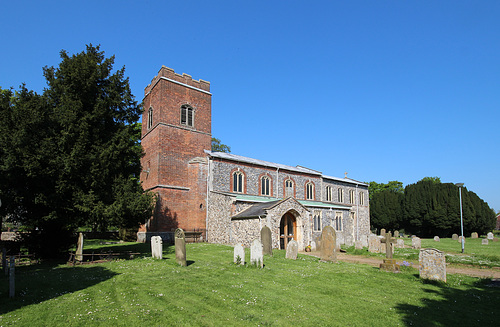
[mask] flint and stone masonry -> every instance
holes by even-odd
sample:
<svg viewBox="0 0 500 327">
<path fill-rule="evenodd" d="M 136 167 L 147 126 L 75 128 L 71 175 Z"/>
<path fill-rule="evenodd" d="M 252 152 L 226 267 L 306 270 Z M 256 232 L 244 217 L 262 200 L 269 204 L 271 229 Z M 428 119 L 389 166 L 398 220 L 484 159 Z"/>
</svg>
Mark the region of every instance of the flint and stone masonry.
<svg viewBox="0 0 500 327">
<path fill-rule="evenodd" d="M 211 151 L 211 102 L 210 83 L 203 80 L 195 80 L 188 74 L 178 74 L 173 70 L 164 66 L 145 89 L 144 110 L 142 121 L 142 144 L 145 154 L 142 160 L 141 179 L 144 189 L 155 192 L 159 197 L 153 216 L 139 229 L 138 240 L 146 242 L 154 235 L 161 236 L 164 242 L 172 242 L 175 229 L 182 228 L 187 233 L 194 231 L 202 232 L 204 241 L 249 247 L 253 239 L 260 238 L 261 227 L 268 226 L 271 230 L 273 248 L 286 248 L 288 242 L 297 241 L 299 251 L 319 238 L 324 227 L 333 226 L 340 240 L 353 243 L 369 236 L 369 208 L 368 185 L 346 177 L 340 178 L 325 175 L 321 172 L 301 166 L 289 166 L 241 156 Z"/>
</svg>

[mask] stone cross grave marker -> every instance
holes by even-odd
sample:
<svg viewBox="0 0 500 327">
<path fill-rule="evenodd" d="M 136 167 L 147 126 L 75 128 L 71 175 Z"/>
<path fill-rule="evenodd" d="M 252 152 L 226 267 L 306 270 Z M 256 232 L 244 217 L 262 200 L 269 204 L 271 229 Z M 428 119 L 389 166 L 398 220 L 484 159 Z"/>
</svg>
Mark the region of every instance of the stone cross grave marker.
<svg viewBox="0 0 500 327">
<path fill-rule="evenodd" d="M 421 247 L 421 239 L 418 237 L 413 237 L 412 240 L 412 248 L 415 249 L 420 249 Z"/>
<path fill-rule="evenodd" d="M 75 259 L 79 261 L 83 261 L 83 241 L 84 243 L 83 233 L 80 232 L 79 234 L 77 246 L 76 255 Z"/>
<path fill-rule="evenodd" d="M 155 259 L 162 259 L 163 246 L 162 245 L 162 238 L 159 236 L 152 236 L 151 239 L 151 247 L 152 257 Z"/>
<path fill-rule="evenodd" d="M 261 240 L 263 247 L 263 254 L 271 255 L 272 257 L 272 235 L 271 230 L 268 226 L 264 226 L 261 230 Z"/>
<path fill-rule="evenodd" d="M 237 264 L 244 265 L 245 263 L 245 250 L 242 244 L 236 244 L 234 248 L 234 263 Z"/>
<path fill-rule="evenodd" d="M 381 241 L 381 243 L 385 243 L 386 247 L 386 258 L 391 259 L 393 258 L 393 245 L 396 240 L 394 237 L 393 239 L 390 231 L 386 233 L 384 238 Z"/>
<path fill-rule="evenodd" d="M 421 249 L 419 256 L 419 266 L 420 264 L 419 272 L 420 278 L 441 281 L 446 282 L 446 261 L 444 252 L 434 249 L 426 248 L 428 249 Z"/>
<path fill-rule="evenodd" d="M 326 226 L 323 230 L 321 234 L 321 247 L 320 256 L 321 260 L 326 261 L 331 261 L 335 262 L 337 258 L 336 233 L 332 226 Z"/>
<path fill-rule="evenodd" d="M 176 262 L 181 266 L 187 266 L 186 255 L 186 250 L 185 235 L 184 231 L 180 228 L 177 228 L 175 232 L 175 246 Z"/>
<path fill-rule="evenodd" d="M 482 243 L 480 244 L 484 245 L 488 245 L 489 244 L 489 240 L 487 239 L 482 239 Z"/>
<path fill-rule="evenodd" d="M 493 240 L 494 236 L 492 232 L 488 232 L 487 237 L 488 240 Z"/>
<path fill-rule="evenodd" d="M 262 268 L 263 268 L 263 247 L 261 242 L 259 239 L 255 239 L 252 243 L 251 245 L 250 252 L 250 264 L 252 265 L 256 265 Z"/>
<path fill-rule="evenodd" d="M 384 236 L 385 238 L 386 233 L 386 229 L 382 228 L 380 231 L 380 236 Z"/>
<path fill-rule="evenodd" d="M 458 234 L 453 234 L 452 236 L 452 240 L 458 240 L 459 236 L 458 238 Z"/>
<path fill-rule="evenodd" d="M 439 242 L 440 242 L 440 240 L 439 236 L 435 236 L 434 239 L 434 241 Z"/>
<path fill-rule="evenodd" d="M 375 235 L 370 235 L 368 239 L 368 244 L 369 252 L 374 253 L 380 253 L 381 242 L 380 241 L 379 237 Z"/>
<path fill-rule="evenodd" d="M 473 239 L 477 239 L 478 237 L 478 233 L 477 232 L 473 232 L 472 234 L 471 232 L 471 238 Z"/>
<path fill-rule="evenodd" d="M 298 244 L 294 239 L 287 244 L 286 253 L 286 259 L 290 259 L 295 260 L 297 259 L 298 251 Z"/>
</svg>

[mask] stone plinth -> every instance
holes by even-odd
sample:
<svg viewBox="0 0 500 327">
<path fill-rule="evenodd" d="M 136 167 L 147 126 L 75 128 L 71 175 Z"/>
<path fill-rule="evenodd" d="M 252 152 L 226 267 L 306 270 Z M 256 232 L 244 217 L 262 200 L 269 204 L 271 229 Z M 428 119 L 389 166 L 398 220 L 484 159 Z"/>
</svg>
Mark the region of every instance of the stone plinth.
<svg viewBox="0 0 500 327">
<path fill-rule="evenodd" d="M 380 264 L 380 270 L 388 271 L 393 272 L 399 271 L 399 265 L 397 265 L 396 259 L 384 259 L 382 264 Z"/>
</svg>

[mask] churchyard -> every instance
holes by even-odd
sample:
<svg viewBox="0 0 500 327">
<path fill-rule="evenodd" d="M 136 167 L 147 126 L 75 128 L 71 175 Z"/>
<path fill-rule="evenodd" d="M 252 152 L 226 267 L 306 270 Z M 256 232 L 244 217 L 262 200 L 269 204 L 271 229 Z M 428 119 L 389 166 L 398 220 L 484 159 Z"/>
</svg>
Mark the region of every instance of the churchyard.
<svg viewBox="0 0 500 327">
<path fill-rule="evenodd" d="M 202 243 L 186 245 L 186 267 L 177 264 L 174 246 L 163 244 L 162 259 L 152 259 L 151 244 L 129 243 L 101 245 L 97 240 L 85 240 L 84 253 L 113 251 L 118 252 L 129 251 L 140 254 L 129 260 L 124 259 L 86 265 L 46 264 L 16 267 L 16 297 L 9 300 L 7 276 L 0 276 L 0 326 L 84 326 L 88 325 L 111 326 L 220 326 L 278 326 L 294 324 L 301 326 L 392 326 L 497 325 L 500 302 L 500 288 L 492 286 L 491 280 L 449 274 L 446 283 L 423 280 L 419 278 L 418 270 L 402 266 L 399 273 L 387 272 L 367 265 L 342 262 L 322 262 L 316 257 L 299 254 L 296 260 L 286 259 L 286 251 L 274 250 L 272 256 L 264 255 L 263 269 L 250 264 L 250 249 L 245 249 L 246 265 L 234 264 L 234 249 L 230 246 Z M 448 246 L 443 238 L 440 242 L 430 243 L 429 247 L 457 246 L 456 241 Z M 466 249 L 474 249 L 472 242 L 467 238 Z M 422 247 L 428 247 L 427 242 L 431 240 L 422 239 Z M 395 248 L 395 259 L 399 255 Z"/>
</svg>

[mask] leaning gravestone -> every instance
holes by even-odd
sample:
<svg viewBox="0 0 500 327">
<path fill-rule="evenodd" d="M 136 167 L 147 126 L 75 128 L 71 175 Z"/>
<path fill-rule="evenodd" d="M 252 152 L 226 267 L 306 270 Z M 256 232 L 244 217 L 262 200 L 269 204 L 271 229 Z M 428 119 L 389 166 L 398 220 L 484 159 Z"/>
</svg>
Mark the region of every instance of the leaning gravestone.
<svg viewBox="0 0 500 327">
<path fill-rule="evenodd" d="M 478 237 L 478 233 L 477 232 L 473 232 L 472 234 L 471 232 L 471 238 L 473 239 L 477 239 Z"/>
<path fill-rule="evenodd" d="M 151 247 L 152 257 L 155 259 L 162 259 L 162 254 L 163 250 L 162 243 L 162 238 L 159 236 L 152 236 L 151 239 Z"/>
<path fill-rule="evenodd" d="M 326 226 L 323 230 L 321 234 L 321 247 L 320 256 L 321 260 L 326 261 L 331 261 L 335 262 L 337 258 L 336 241 L 336 232 L 332 226 Z"/>
<path fill-rule="evenodd" d="M 480 244 L 484 245 L 488 245 L 489 244 L 489 240 L 487 239 L 482 239 L 482 243 Z"/>
<path fill-rule="evenodd" d="M 245 250 L 242 244 L 236 244 L 234 248 L 234 263 L 237 264 L 244 265 L 245 263 Z"/>
<path fill-rule="evenodd" d="M 404 242 L 404 240 L 400 238 L 397 239 L 396 247 L 399 248 L 403 248 L 405 247 Z"/>
<path fill-rule="evenodd" d="M 452 236 L 452 240 L 458 240 L 459 237 L 458 234 L 453 234 Z"/>
<path fill-rule="evenodd" d="M 380 253 L 380 249 L 381 245 L 380 240 L 377 235 L 370 235 L 368 239 L 368 248 L 369 252 L 374 253 Z"/>
<path fill-rule="evenodd" d="M 83 261 L 83 244 L 84 242 L 83 233 L 80 232 L 79 235 L 78 240 L 76 254 L 76 258 L 74 258 L 78 261 Z"/>
<path fill-rule="evenodd" d="M 487 239 L 489 240 L 493 240 L 494 236 L 492 232 L 489 232 L 487 235 Z"/>
<path fill-rule="evenodd" d="M 440 251 L 436 249 L 428 249 L 421 249 L 419 256 L 419 264 L 420 266 L 419 270 L 420 278 L 441 281 L 446 282 L 446 263 L 445 256 L 444 252 Z"/>
<path fill-rule="evenodd" d="M 434 239 L 434 241 L 439 242 L 440 242 L 440 240 L 439 236 L 435 236 Z"/>
<path fill-rule="evenodd" d="M 261 240 L 263 247 L 263 254 L 271 255 L 272 257 L 272 235 L 271 230 L 268 226 L 264 226 L 261 230 Z"/>
<path fill-rule="evenodd" d="M 385 230 L 384 228 L 380 230 L 380 236 L 386 237 L 385 236 L 386 232 L 386 228 Z"/>
<path fill-rule="evenodd" d="M 184 231 L 180 228 L 177 228 L 175 232 L 175 246 L 176 262 L 181 266 L 187 266 L 186 255 L 186 250 L 185 235 Z"/>
<path fill-rule="evenodd" d="M 263 266 L 263 249 L 261 241 L 259 239 L 255 239 L 252 243 L 251 245 L 250 252 L 250 264 L 258 266 L 262 268 Z"/>
<path fill-rule="evenodd" d="M 421 247 L 421 239 L 418 237 L 413 237 L 412 240 L 412 248 L 415 249 L 420 249 Z"/>
<path fill-rule="evenodd" d="M 287 244 L 286 253 L 286 259 L 290 259 L 295 260 L 297 259 L 298 251 L 298 244 L 294 239 Z"/>
</svg>

